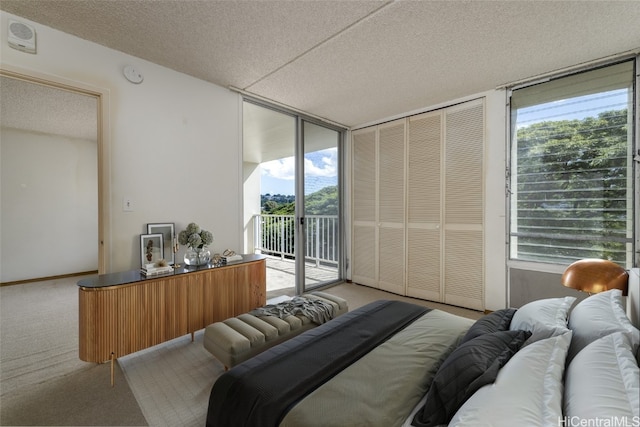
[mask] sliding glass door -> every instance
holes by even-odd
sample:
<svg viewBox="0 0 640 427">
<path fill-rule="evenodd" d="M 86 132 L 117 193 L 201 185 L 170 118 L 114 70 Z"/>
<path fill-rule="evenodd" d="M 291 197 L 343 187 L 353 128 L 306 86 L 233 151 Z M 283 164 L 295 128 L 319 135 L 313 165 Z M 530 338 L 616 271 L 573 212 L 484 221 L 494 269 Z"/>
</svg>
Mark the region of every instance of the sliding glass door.
<svg viewBox="0 0 640 427">
<path fill-rule="evenodd" d="M 302 173 L 298 175 L 299 194 L 302 203 L 297 204 L 299 229 L 299 253 L 296 258 L 301 270 L 298 275 L 302 283 L 298 282 L 300 292 L 339 280 L 341 276 L 339 271 L 341 250 L 340 239 L 340 224 L 339 145 L 341 135 L 339 131 L 301 120 L 302 139 L 299 149 L 299 169 Z"/>
<path fill-rule="evenodd" d="M 243 104 L 243 163 L 244 179 L 245 251 L 267 254 L 267 297 L 298 294 L 342 279 L 341 203 L 340 152 L 343 130 L 256 102 L 246 100 Z"/>
</svg>

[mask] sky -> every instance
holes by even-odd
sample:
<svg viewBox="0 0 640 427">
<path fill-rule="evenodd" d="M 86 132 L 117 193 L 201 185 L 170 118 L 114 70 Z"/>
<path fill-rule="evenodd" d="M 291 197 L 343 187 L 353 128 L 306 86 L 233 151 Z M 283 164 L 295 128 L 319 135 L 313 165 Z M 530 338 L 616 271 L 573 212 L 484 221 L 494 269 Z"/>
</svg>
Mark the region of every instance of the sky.
<svg viewBox="0 0 640 427">
<path fill-rule="evenodd" d="M 338 162 L 337 155 L 337 148 L 332 148 L 305 154 L 305 196 L 327 186 L 333 185 L 337 185 Z M 295 157 L 285 158 L 263 163 L 261 165 L 262 172 L 261 181 L 261 194 L 271 194 L 294 195 L 295 191 Z"/>
<path fill-rule="evenodd" d="M 538 122 L 550 120 L 581 120 L 587 117 L 597 117 L 600 112 L 623 109 L 628 107 L 629 93 L 627 89 L 621 89 L 612 91 L 559 100 L 543 104 L 535 105 L 531 107 L 521 108 L 518 112 L 517 128 L 525 127 Z"/>
</svg>

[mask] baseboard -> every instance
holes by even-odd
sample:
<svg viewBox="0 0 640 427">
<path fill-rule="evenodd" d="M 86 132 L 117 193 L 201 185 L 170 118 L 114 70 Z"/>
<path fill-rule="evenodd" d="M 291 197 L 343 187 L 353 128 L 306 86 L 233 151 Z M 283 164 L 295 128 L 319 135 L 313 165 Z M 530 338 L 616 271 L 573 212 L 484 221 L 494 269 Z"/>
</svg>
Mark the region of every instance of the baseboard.
<svg viewBox="0 0 640 427">
<path fill-rule="evenodd" d="M 79 272 L 61 275 L 43 277 L 30 279 L 18 280 L 19 281 L 4 282 L 0 283 L 0 286 L 8 286 L 22 284 L 51 280 L 61 279 L 71 277 L 87 275 L 96 274 L 98 273 L 97 269 L 92 271 Z"/>
</svg>

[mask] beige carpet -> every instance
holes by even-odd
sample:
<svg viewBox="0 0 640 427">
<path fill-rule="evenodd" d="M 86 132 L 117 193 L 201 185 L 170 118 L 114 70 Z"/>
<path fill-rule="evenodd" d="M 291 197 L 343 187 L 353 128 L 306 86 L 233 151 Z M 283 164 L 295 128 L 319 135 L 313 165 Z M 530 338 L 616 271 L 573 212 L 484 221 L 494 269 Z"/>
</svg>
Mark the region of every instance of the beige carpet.
<svg viewBox="0 0 640 427">
<path fill-rule="evenodd" d="M 0 425 L 148 425 L 120 369 L 116 369 L 116 387 L 110 387 L 110 364 L 87 363 L 80 360 L 78 354 L 78 303 L 77 278 L 72 278 L 0 287 Z"/>
</svg>

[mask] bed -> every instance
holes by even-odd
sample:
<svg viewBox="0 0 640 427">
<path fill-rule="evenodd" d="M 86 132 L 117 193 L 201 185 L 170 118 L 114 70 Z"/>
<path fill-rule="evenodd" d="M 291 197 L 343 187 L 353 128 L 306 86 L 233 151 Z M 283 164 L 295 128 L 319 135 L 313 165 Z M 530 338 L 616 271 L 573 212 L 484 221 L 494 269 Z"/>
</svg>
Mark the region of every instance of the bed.
<svg viewBox="0 0 640 427">
<path fill-rule="evenodd" d="M 534 426 L 567 425 L 580 420 L 606 419 L 636 425 L 640 422 L 640 371 L 638 367 L 638 348 L 640 334 L 625 314 L 624 300 L 619 289 L 597 294 L 577 303 L 574 297 L 555 298 L 535 301 L 520 308 L 499 310 L 474 321 L 444 312 L 398 301 L 380 300 L 352 311 L 277 346 L 229 370 L 217 380 L 211 391 L 206 426 L 282 426 L 478 426 L 523 425 Z"/>
</svg>

